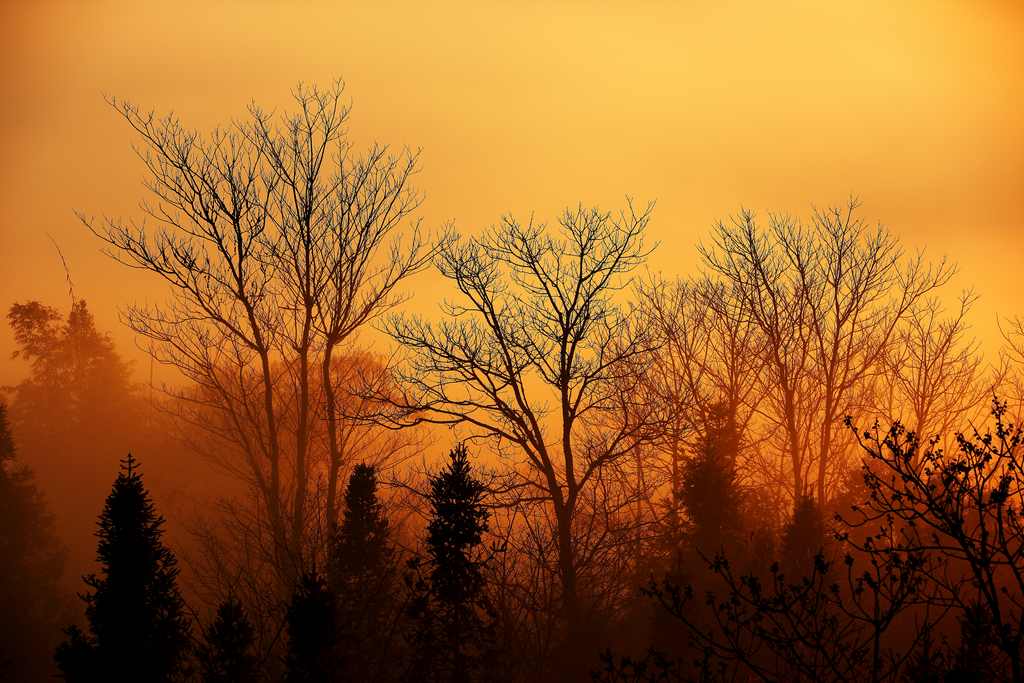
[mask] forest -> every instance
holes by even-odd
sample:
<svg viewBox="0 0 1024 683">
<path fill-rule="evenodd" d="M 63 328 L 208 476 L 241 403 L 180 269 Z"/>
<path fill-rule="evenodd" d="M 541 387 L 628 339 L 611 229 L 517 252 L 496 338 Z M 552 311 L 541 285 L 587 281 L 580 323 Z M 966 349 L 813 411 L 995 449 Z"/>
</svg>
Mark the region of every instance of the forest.
<svg viewBox="0 0 1024 683">
<path fill-rule="evenodd" d="M 131 302 L 119 315 L 152 362 L 145 368 L 129 362 L 68 278 L 68 302 L 23 299 L 6 310 L 6 329 L 28 374 L 0 394 L 0 679 L 14 681 L 600 681 L 1013 681 L 1024 680 L 1024 318 L 1002 317 L 999 348 L 986 349 L 971 330 L 977 294 L 953 288 L 956 262 L 909 246 L 851 199 L 800 216 L 728 207 L 698 243 L 699 267 L 687 273 L 652 273 L 654 203 L 628 198 L 612 209 L 572 203 L 559 216 L 499 215 L 491 227 L 425 224 L 417 150 L 351 141 L 348 97 L 341 84 L 295 88 L 287 110 L 251 107 L 219 127 L 200 130 L 172 115 L 108 97 L 136 148 L 144 186 L 136 216 L 78 216 L 83 229 L 110 258 L 110 278 L 132 268 L 161 283 L 163 299 Z M 418 287 L 433 313 L 410 313 L 405 303 Z"/>
</svg>

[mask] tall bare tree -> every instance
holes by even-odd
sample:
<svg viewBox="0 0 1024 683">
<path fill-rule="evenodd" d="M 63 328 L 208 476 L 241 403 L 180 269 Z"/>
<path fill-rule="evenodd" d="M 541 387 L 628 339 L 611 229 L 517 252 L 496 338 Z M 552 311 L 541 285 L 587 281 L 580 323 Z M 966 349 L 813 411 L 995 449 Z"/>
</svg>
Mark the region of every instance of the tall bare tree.
<svg viewBox="0 0 1024 683">
<path fill-rule="evenodd" d="M 871 227 L 857 215 L 858 202 L 852 200 L 846 207 L 815 211 L 808 225 L 786 216 L 770 215 L 767 229 L 760 228 L 752 212 L 745 211 L 729 223 L 718 223 L 711 244 L 701 248 L 708 271 L 728 283 L 741 299 L 741 305 L 764 337 L 764 350 L 771 411 L 765 415 L 781 429 L 791 471 L 793 496 L 798 497 L 814 490 L 820 501 L 827 501 L 830 477 L 837 473 L 837 451 L 833 440 L 858 385 L 880 371 L 883 356 L 917 306 L 952 276 L 955 269 L 944 260 L 929 265 L 921 253 L 907 257 L 898 240 L 882 226 Z"/>
<path fill-rule="evenodd" d="M 131 103 L 109 101 L 139 135 L 151 197 L 142 206 L 146 220 L 83 220 L 107 245 L 107 252 L 118 261 L 155 274 L 171 285 L 169 304 L 130 307 L 124 318 L 130 327 L 148 340 L 155 359 L 178 369 L 192 385 L 174 396 L 195 408 L 188 413 L 196 424 L 242 455 L 243 467 L 231 466 L 255 490 L 254 526 L 269 530 L 272 547 L 266 556 L 288 581 L 304 564 L 313 443 L 311 435 L 324 415 L 332 429 L 328 448 L 333 491 L 339 474 L 337 378 L 332 376 L 339 348 L 365 323 L 402 300 L 397 289 L 402 280 L 426 266 L 434 252 L 409 216 L 420 203 L 409 182 L 416 169 L 417 153 L 393 154 L 380 145 L 361 156 L 351 151 L 345 126 L 349 110 L 340 81 L 327 90 L 299 87 L 293 93 L 296 111 L 276 119 L 253 104 L 249 118 L 205 135 L 185 127 L 177 118 L 146 113 Z"/>
<path fill-rule="evenodd" d="M 598 496 L 613 468 L 650 437 L 650 425 L 623 380 L 635 377 L 635 361 L 652 351 L 655 337 L 615 300 L 626 276 L 640 265 L 649 251 L 642 238 L 653 206 L 637 211 L 632 204 L 618 215 L 590 209 L 567 210 L 559 219 L 556 237 L 542 223 L 523 223 L 510 216 L 482 234 L 444 247 L 437 261 L 438 269 L 458 288 L 459 300 L 443 304 L 444 319 L 435 325 L 416 317 L 393 317 L 386 328 L 410 353 L 400 379 L 405 393 L 389 399 L 394 410 L 386 419 L 395 426 L 423 423 L 463 425 L 472 437 L 492 439 L 500 453 L 514 457 L 512 470 L 520 479 L 525 498 L 540 501 L 552 527 L 563 614 L 571 635 L 581 625 L 579 574 L 597 555 L 580 540 L 589 538 L 599 517 L 580 519 L 579 513 L 588 498 Z"/>
<path fill-rule="evenodd" d="M 663 430 L 652 445 L 664 456 L 670 488 L 666 518 L 669 530 L 678 530 L 681 511 L 682 472 L 685 461 L 708 438 L 709 426 L 721 419 L 721 411 L 745 441 L 760 399 L 758 380 L 761 362 L 760 335 L 725 284 L 705 278 L 696 281 L 655 279 L 641 288 L 641 308 L 646 324 L 659 335 L 660 342 L 650 367 L 644 369 L 642 381 L 650 401 L 661 406 Z"/>
</svg>

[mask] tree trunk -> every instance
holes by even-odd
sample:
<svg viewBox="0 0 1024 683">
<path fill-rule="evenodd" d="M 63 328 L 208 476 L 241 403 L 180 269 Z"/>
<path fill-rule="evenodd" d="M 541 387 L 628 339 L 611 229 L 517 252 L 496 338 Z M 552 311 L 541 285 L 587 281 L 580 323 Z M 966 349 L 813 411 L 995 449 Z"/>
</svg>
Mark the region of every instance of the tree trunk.
<svg viewBox="0 0 1024 683">
<path fill-rule="evenodd" d="M 324 350 L 321 368 L 321 378 L 325 399 L 325 406 L 328 437 L 328 478 L 327 485 L 326 518 L 328 529 L 332 528 L 338 518 L 337 501 L 338 478 L 340 467 L 340 457 L 337 434 L 336 396 L 331 374 L 331 367 L 334 345 L 334 341 L 329 340 Z"/>
</svg>

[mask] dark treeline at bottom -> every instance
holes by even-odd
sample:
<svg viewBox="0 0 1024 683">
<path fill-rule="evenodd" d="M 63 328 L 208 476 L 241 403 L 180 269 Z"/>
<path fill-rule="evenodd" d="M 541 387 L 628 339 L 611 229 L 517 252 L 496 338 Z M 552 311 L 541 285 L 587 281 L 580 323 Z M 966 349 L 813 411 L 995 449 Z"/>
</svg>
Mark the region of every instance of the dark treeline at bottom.
<svg viewBox="0 0 1024 683">
<path fill-rule="evenodd" d="M 684 474 L 683 502 L 691 523 L 670 558 L 638 578 L 631 604 L 616 621 L 588 624 L 587 634 L 555 633 L 549 661 L 523 663 L 516 648 L 524 625 L 509 623 L 498 610 L 488 570 L 498 549 L 484 544 L 491 516 L 488 487 L 476 476 L 467 447 L 458 444 L 427 482 L 424 535 L 417 553 L 402 552 L 393 542 L 388 511 L 379 494 L 376 468 L 357 464 L 347 482 L 342 513 L 327 542 L 326 564 L 297 572 L 288 600 L 280 605 L 280 630 L 270 648 L 258 648 L 249 607 L 236 594 L 226 593 L 204 624 L 179 592 L 177 559 L 164 542 L 164 521 L 145 486 L 137 459 L 125 458 L 97 523 L 99 573 L 85 577 L 83 626 L 69 626 L 54 658 L 64 681 L 458 681 L 527 680 L 540 670 L 548 680 L 645 681 L 1020 681 L 1024 608 L 1021 428 L 1007 422 L 1004 404 L 993 400 L 991 431 L 959 433 L 949 453 L 898 425 L 854 432 L 865 455 L 859 484 L 831 520 L 811 497 L 798 502 L 777 546 L 744 529 L 728 427 L 710 434 Z M 30 474 L 15 466 L 13 440 L 3 412 L 1 485 L 7 505 L 33 499 Z M 7 648 L 7 667 L 39 649 L 13 653 Z M 8 646 L 31 638 L 8 628 Z M 22 546 L 25 567 L 34 555 Z M 13 612 L 9 625 L 26 616 Z"/>
</svg>

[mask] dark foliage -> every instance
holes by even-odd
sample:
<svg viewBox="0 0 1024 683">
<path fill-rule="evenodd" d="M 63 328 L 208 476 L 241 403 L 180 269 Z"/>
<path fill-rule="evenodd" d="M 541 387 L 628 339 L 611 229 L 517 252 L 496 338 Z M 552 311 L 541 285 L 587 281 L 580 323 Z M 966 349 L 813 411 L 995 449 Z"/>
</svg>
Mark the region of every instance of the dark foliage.
<svg viewBox="0 0 1024 683">
<path fill-rule="evenodd" d="M 948 453 L 937 446 L 937 438 L 922 442 L 918 435 L 897 422 L 884 432 L 876 428 L 857 434 L 867 456 L 863 470 L 867 496 L 863 505 L 857 507 L 846 521 L 852 526 L 887 529 L 897 544 L 926 554 L 942 565 L 932 580 L 943 602 L 955 610 L 961 626 L 961 642 L 952 658 L 957 671 L 992 667 L 1014 683 L 1024 682 L 1024 571 L 1024 428 L 1007 420 L 1006 404 L 993 397 L 991 430 L 983 432 L 976 429 L 956 434 L 956 448 Z"/>
<path fill-rule="evenodd" d="M 137 462 L 130 454 L 123 462 L 98 523 L 97 560 L 101 568 L 101 575 L 89 575 L 84 579 L 90 591 L 81 596 L 85 603 L 88 634 L 73 626 L 67 630 L 68 639 L 57 649 L 56 660 L 65 680 L 172 681 L 182 673 L 189 645 L 189 625 L 185 615 L 185 606 L 176 584 L 178 570 L 176 557 L 162 542 L 164 519 L 157 512 L 139 473 Z"/>
<path fill-rule="evenodd" d="M 295 590 L 287 611 L 287 629 L 288 637 L 285 678 L 290 683 L 325 683 L 332 680 L 342 665 L 338 649 L 338 614 L 336 597 L 323 577 L 315 571 L 309 571 L 302 576 Z"/>
<path fill-rule="evenodd" d="M 813 569 L 815 558 L 823 553 L 827 544 L 827 531 L 822 510 L 817 501 L 810 496 L 802 496 L 797 500 L 793 514 L 783 531 L 781 553 L 783 570 L 789 575 L 795 577 L 808 573 Z"/>
<path fill-rule="evenodd" d="M 493 615 L 484 593 L 483 566 L 487 558 L 482 544 L 489 514 L 484 502 L 485 487 L 472 473 L 467 450 L 461 443 L 450 452 L 448 464 L 436 475 L 431 477 L 428 498 L 431 516 L 428 526 L 426 563 L 412 562 L 410 581 L 414 597 L 409 611 L 414 621 L 412 679 L 432 681 L 479 681 L 500 678 L 501 672 L 494 658 Z"/>
<path fill-rule="evenodd" d="M 742 535 L 743 526 L 741 514 L 742 496 L 737 479 L 736 458 L 739 447 L 739 434 L 733 417 L 724 407 L 718 406 L 713 410 L 704 435 L 692 458 L 684 464 L 680 497 L 690 523 L 689 546 L 710 556 L 725 548 L 734 550 Z"/>
<path fill-rule="evenodd" d="M 394 644 L 399 606 L 396 598 L 397 570 L 394 551 L 389 542 L 389 522 L 377 492 L 377 473 L 373 466 L 359 464 L 354 468 L 345 491 L 345 509 L 342 521 L 336 531 L 330 548 L 328 582 L 337 597 L 340 658 L 344 669 L 342 679 L 367 681 L 381 678 L 394 667 Z"/>
<path fill-rule="evenodd" d="M 257 679 L 257 661 L 253 653 L 254 638 L 254 630 L 241 603 L 235 597 L 230 597 L 218 606 L 215 621 L 204 631 L 204 641 L 198 652 L 199 668 L 201 679 L 204 683 L 245 683 Z"/>
<path fill-rule="evenodd" d="M 0 402 L 0 577 L 4 578 L 0 586 L 0 662 L 0 679 L 14 681 L 42 680 L 51 673 L 50 654 L 55 644 L 60 606 L 57 584 L 62 572 L 64 551 L 55 534 L 53 520 L 31 470 L 17 462 L 14 439 L 8 424 L 6 406 Z"/>
</svg>

